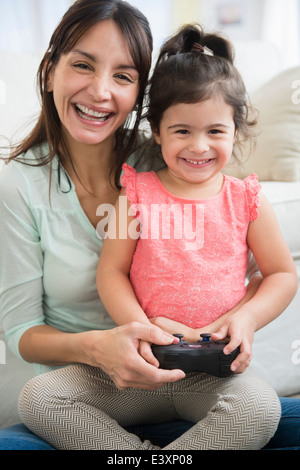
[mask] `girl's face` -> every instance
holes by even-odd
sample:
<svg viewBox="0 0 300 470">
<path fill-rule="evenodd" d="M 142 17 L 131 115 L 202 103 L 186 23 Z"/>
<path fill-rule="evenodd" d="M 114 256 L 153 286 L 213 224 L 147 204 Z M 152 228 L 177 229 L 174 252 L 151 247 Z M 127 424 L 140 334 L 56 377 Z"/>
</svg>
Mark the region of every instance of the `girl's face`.
<svg viewBox="0 0 300 470">
<path fill-rule="evenodd" d="M 225 103 L 224 99 L 220 97 L 213 97 L 204 101 L 190 104 L 180 103 L 170 107 L 165 112 L 160 124 L 159 134 L 154 134 L 154 138 L 161 147 L 162 154 L 166 164 L 168 173 L 175 181 L 182 180 L 189 183 L 205 183 L 217 176 L 229 161 L 232 155 L 235 132 L 235 127 L 233 119 L 233 108 Z"/>
<path fill-rule="evenodd" d="M 104 20 L 91 28 L 77 43 L 73 50 L 61 57 L 58 63 L 51 72 L 47 86 L 48 91 L 53 91 L 53 97 L 63 128 L 64 134 L 68 142 L 78 142 L 86 144 L 95 145 L 114 138 L 114 134 L 123 123 L 134 107 L 138 96 L 139 88 L 139 75 L 129 51 L 128 45 L 115 22 L 111 20 Z"/>
</svg>

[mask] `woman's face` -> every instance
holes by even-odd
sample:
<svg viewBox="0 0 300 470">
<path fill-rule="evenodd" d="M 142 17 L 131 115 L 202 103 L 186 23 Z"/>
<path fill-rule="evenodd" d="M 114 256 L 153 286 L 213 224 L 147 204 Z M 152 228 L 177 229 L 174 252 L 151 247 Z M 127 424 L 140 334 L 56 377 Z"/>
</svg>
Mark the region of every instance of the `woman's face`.
<svg viewBox="0 0 300 470">
<path fill-rule="evenodd" d="M 63 127 L 64 134 L 68 142 L 78 142 L 91 145 L 98 145 L 109 139 L 113 139 L 116 131 L 124 122 L 134 107 L 139 93 L 139 74 L 135 66 L 127 44 L 120 30 L 113 20 L 104 20 L 91 28 L 77 43 L 73 50 L 62 56 L 52 71 L 48 81 L 48 91 L 52 91 L 56 108 Z"/>
</svg>

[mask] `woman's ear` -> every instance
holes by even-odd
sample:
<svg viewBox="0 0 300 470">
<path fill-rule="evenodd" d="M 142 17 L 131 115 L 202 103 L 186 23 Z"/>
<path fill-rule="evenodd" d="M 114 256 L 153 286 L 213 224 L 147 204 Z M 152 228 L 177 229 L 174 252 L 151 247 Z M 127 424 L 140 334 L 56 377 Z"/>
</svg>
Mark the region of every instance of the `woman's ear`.
<svg viewBox="0 0 300 470">
<path fill-rule="evenodd" d="M 44 84 L 45 88 L 47 92 L 51 92 L 53 91 L 53 87 L 54 71 L 53 64 L 47 60 L 45 60 L 43 66 L 43 75 L 46 80 Z"/>
</svg>

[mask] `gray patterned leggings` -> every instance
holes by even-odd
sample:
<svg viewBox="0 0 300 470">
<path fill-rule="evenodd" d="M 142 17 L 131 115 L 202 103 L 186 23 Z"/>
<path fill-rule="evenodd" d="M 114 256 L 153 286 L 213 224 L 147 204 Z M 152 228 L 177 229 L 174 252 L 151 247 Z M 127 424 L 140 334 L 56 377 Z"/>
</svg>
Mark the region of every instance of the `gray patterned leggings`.
<svg viewBox="0 0 300 470">
<path fill-rule="evenodd" d="M 280 418 L 280 403 L 274 391 L 249 369 L 245 373 L 225 379 L 218 379 L 205 374 L 188 374 L 185 379 L 173 384 L 167 384 L 156 391 L 147 391 L 138 389 L 118 390 L 108 376 L 100 369 L 82 365 L 75 365 L 47 373 L 34 378 L 24 387 L 19 400 L 19 412 L 23 421 L 32 431 L 58 449 L 135 450 L 158 449 L 148 441 L 143 442 L 136 436 L 123 429 L 124 426 L 163 422 L 182 419 L 194 422 L 194 426 L 180 437 L 167 446 L 163 450 L 234 449 L 260 449 L 268 442 L 275 432 Z"/>
</svg>

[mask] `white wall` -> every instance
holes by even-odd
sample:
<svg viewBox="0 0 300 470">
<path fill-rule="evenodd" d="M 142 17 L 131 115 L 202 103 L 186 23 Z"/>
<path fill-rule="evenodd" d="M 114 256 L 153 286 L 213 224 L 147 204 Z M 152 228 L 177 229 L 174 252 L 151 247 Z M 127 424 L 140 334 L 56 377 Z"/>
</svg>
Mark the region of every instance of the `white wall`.
<svg viewBox="0 0 300 470">
<path fill-rule="evenodd" d="M 283 60 L 288 67 L 300 63 L 300 0 L 129 0 L 129 2 L 138 7 L 149 19 L 153 32 L 155 49 L 159 48 L 164 39 L 182 24 L 189 21 L 200 22 L 206 29 L 223 31 L 232 41 L 251 40 L 258 40 L 262 39 L 275 43 L 281 50 Z M 36 52 L 40 53 L 46 49 L 52 32 L 62 16 L 73 0 L 0 0 L 0 50 L 14 51 L 27 53 Z"/>
<path fill-rule="evenodd" d="M 260 39 L 261 35 L 263 19 L 264 0 L 202 0 L 202 13 L 203 25 L 207 28 L 213 30 L 222 30 L 233 40 L 255 40 Z"/>
</svg>

